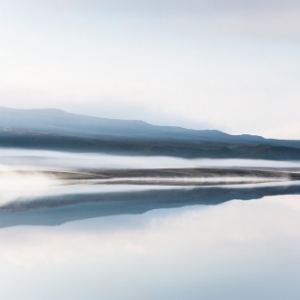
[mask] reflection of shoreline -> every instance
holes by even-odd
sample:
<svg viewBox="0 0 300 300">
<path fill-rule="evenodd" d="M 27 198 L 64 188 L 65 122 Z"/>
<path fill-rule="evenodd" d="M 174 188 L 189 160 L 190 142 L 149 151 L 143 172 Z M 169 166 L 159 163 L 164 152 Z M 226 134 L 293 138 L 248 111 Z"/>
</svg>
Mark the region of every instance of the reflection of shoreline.
<svg viewBox="0 0 300 300">
<path fill-rule="evenodd" d="M 72 221 L 106 216 L 128 214 L 141 214 L 154 209 L 163 209 L 180 207 L 192 205 L 218 205 L 231 200 L 245 200 L 258 199 L 268 196 L 300 194 L 300 183 L 292 185 L 283 185 L 273 186 L 229 187 L 212 187 L 159 189 L 153 190 L 117 192 L 85 194 L 73 194 L 42 197 L 33 201 L 10 203 L 0 209 L 0 227 L 4 227 L 22 225 L 47 225 L 52 226 L 61 224 Z"/>
</svg>

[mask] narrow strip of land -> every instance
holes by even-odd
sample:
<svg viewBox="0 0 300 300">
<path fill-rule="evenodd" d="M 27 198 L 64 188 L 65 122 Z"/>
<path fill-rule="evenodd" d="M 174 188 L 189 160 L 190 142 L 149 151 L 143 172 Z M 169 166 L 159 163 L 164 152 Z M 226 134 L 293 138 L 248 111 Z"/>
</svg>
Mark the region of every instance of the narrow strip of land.
<svg viewBox="0 0 300 300">
<path fill-rule="evenodd" d="M 241 168 L 181 168 L 173 169 L 122 169 L 87 171 L 82 170 L 66 171 L 16 171 L 20 174 L 27 175 L 31 173 L 38 173 L 56 178 L 64 184 L 116 184 L 149 185 L 199 186 L 206 185 L 259 183 L 264 182 L 293 181 L 300 180 L 300 172 L 285 170 L 253 169 Z"/>
</svg>

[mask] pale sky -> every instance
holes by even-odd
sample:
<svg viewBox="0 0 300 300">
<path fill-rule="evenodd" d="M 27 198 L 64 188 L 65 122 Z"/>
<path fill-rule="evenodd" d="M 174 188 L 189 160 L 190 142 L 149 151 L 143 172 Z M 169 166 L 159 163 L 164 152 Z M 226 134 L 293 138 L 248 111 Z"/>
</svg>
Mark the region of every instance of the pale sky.
<svg viewBox="0 0 300 300">
<path fill-rule="evenodd" d="M 300 1 L 296 0 L 151 0 L 22 0 L 0 0 L 0 105 L 18 108 L 39 108 L 54 107 L 73 112 L 111 118 L 140 119 L 159 125 L 177 125 L 197 129 L 212 128 L 219 129 L 233 134 L 246 133 L 262 135 L 268 137 L 300 139 Z"/>
</svg>

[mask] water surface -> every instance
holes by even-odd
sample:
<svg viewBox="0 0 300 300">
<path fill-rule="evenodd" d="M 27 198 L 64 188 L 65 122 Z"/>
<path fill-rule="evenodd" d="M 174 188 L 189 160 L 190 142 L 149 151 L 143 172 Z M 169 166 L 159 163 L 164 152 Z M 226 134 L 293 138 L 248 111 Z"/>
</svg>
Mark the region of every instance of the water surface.
<svg viewBox="0 0 300 300">
<path fill-rule="evenodd" d="M 55 178 L 40 175 L 40 170 L 93 168 L 91 155 L 87 160 L 78 160 L 77 154 L 64 157 L 57 153 L 14 153 L 1 153 L 0 210 L 0 299 L 19 300 L 48 300 L 53 299 L 76 300 L 141 300 L 163 300 L 167 299 L 204 300 L 295 300 L 300 298 L 300 185 L 299 181 L 253 183 L 249 184 L 202 186 L 126 185 L 62 184 Z M 128 168 L 129 164 L 135 168 L 161 166 L 161 158 L 150 160 L 135 158 L 105 158 L 96 156 L 95 160 L 105 169 L 115 167 Z M 199 160 L 165 160 L 165 167 L 198 167 Z M 275 164 L 273 168 L 298 168 L 298 163 Z M 30 173 L 19 173 L 19 169 L 35 171 Z M 240 160 L 232 167 L 246 164 Z M 218 167 L 229 162 L 220 160 Z M 246 167 L 257 167 L 258 161 Z"/>
<path fill-rule="evenodd" d="M 234 200 L 218 205 L 198 205 L 180 208 L 153 210 L 143 214 L 110 216 L 71 222 L 58 226 L 17 226 L 0 229 L 0 264 L 1 284 L 0 295 L 1 299 L 92 299 L 260 299 L 299 299 L 300 293 L 299 281 L 300 277 L 300 217 L 300 196 L 296 195 L 266 197 L 260 200 L 245 201 Z"/>
</svg>

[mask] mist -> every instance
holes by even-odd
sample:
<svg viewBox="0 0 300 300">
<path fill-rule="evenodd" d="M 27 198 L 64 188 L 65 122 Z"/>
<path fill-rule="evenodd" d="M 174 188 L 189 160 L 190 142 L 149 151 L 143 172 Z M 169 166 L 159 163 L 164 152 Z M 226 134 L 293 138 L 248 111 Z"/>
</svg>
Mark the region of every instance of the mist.
<svg viewBox="0 0 300 300">
<path fill-rule="evenodd" d="M 59 197 L 77 195 L 106 195 L 110 193 L 117 193 L 138 192 L 154 190 L 169 190 L 207 186 L 229 185 L 239 187 L 264 185 L 271 186 L 282 184 L 291 184 L 288 174 L 284 175 L 267 177 L 263 175 L 239 176 L 233 175 L 201 174 L 202 175 L 180 173 L 183 169 L 206 168 L 227 168 L 233 172 L 237 169 L 242 168 L 246 170 L 250 169 L 283 170 L 292 170 L 299 173 L 300 167 L 300 162 L 288 162 L 253 160 L 189 159 L 167 157 L 144 157 L 109 155 L 90 153 L 76 153 L 53 151 L 48 151 L 13 149 L 0 149 L 0 208 L 12 203 L 30 202 L 45 197 Z M 172 170 L 179 169 L 178 175 L 166 174 L 163 169 Z M 136 173 L 128 173 L 128 170 L 142 171 L 141 176 Z M 107 174 L 105 178 L 101 178 L 106 170 L 111 171 L 112 175 Z M 147 175 L 148 170 L 153 170 L 155 176 Z M 69 202 L 61 198 L 62 204 Z M 163 172 L 157 174 L 157 170 L 162 170 Z M 85 201 L 85 197 L 83 196 L 81 203 Z M 131 174 L 129 178 L 126 174 Z"/>
<path fill-rule="evenodd" d="M 248 167 L 253 168 L 257 167 L 274 168 L 300 168 L 300 161 L 281 161 L 242 159 L 189 159 L 170 157 L 126 156 L 90 153 L 81 153 L 35 150 L 9 149 L 0 149 L 0 158 L 3 165 L 12 166 L 17 170 L 56 170 L 101 169 L 140 169 L 169 168 L 187 168 L 210 167 Z"/>
<path fill-rule="evenodd" d="M 59 184 L 58 180 L 53 177 L 49 176 L 36 172 L 27 173 L 21 172 L 12 167 L 10 167 L 0 164 L 0 207 L 10 202 L 26 200 L 43 196 L 47 194 L 52 187 Z"/>
</svg>

